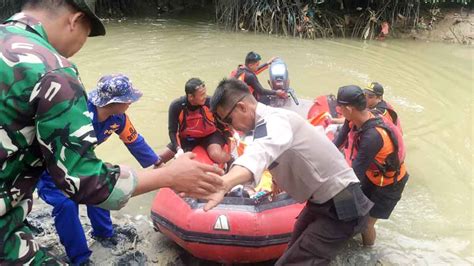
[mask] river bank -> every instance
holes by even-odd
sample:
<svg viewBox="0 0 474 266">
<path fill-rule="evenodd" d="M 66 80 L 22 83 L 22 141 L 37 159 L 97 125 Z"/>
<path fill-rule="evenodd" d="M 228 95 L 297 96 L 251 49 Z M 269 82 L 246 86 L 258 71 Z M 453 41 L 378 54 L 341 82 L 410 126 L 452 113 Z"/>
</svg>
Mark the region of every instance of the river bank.
<svg viewBox="0 0 474 266">
<path fill-rule="evenodd" d="M 119 1 L 97 0 L 96 5 L 97 14 L 106 21 L 145 18 L 177 18 L 191 16 L 197 13 L 206 20 L 214 22 L 228 30 L 239 31 L 252 31 L 265 34 L 289 36 L 312 39 L 328 38 L 373 39 L 409 39 L 470 45 L 474 44 L 474 16 L 472 16 L 472 7 L 467 5 L 460 5 L 456 8 L 450 7 L 436 7 L 418 6 L 417 11 L 403 12 L 394 6 L 392 12 L 386 5 L 374 10 L 352 6 L 352 10 L 338 11 L 337 8 L 321 9 L 317 6 L 304 5 L 297 3 L 290 7 L 283 5 L 283 7 L 294 13 L 291 18 L 283 14 L 279 15 L 276 10 L 270 12 L 270 5 L 255 7 L 237 2 L 221 1 L 214 3 L 209 0 L 190 0 L 172 1 L 168 0 L 150 1 L 133 1 L 123 0 Z M 22 1 L 5 0 L 0 2 L 0 20 L 6 19 L 12 14 L 19 11 Z M 382 24 L 387 22 L 386 29 L 382 30 Z M 246 15 L 239 15 L 239 13 L 251 13 Z M 318 22 L 318 17 L 325 22 Z M 229 9 L 229 3 L 234 6 Z"/>
<path fill-rule="evenodd" d="M 470 45 L 474 44 L 474 17 L 468 9 L 458 9 L 456 10 L 451 9 L 440 11 L 436 15 L 434 21 L 423 21 L 418 29 L 414 29 L 408 32 L 400 32 L 400 38 L 409 38 L 422 41 L 430 41 Z"/>
<path fill-rule="evenodd" d="M 149 216 L 139 215 L 132 216 L 116 212 L 111 212 L 114 229 L 116 234 L 115 239 L 116 243 L 95 240 L 91 236 L 92 228 L 84 205 L 80 205 L 80 219 L 87 237 L 89 247 L 92 252 L 91 265 L 151 265 L 174 266 L 218 266 L 223 264 L 197 259 L 188 253 L 164 235 L 154 230 Z M 62 260 L 68 261 L 63 247 L 60 243 L 54 227 L 54 221 L 51 215 L 52 208 L 35 196 L 34 207 L 27 220 L 34 233 L 36 242 L 49 252 Z M 380 248 L 365 248 L 361 246 L 361 236 L 357 236 L 348 243 L 341 254 L 337 256 L 331 265 L 390 265 L 400 260 L 393 253 L 387 252 Z M 273 265 L 275 261 L 270 261 L 252 264 L 233 264 L 245 266 L 268 266 Z"/>
<path fill-rule="evenodd" d="M 117 212 L 112 212 L 112 217 L 114 228 L 116 234 L 115 239 L 117 243 L 103 242 L 97 241 L 90 236 L 92 230 L 85 206 L 80 205 L 80 219 L 87 237 L 88 243 L 90 248 L 93 252 L 91 258 L 93 265 L 145 265 L 149 264 L 164 265 L 184 265 L 189 256 L 175 244 L 153 230 L 152 224 L 148 216 L 140 215 L 133 216 L 121 214 Z M 27 219 L 29 223 L 33 228 L 36 240 L 40 245 L 51 253 L 63 260 L 67 259 L 63 246 L 60 243 L 54 227 L 54 221 L 51 215 L 52 208 L 40 199 L 35 197 L 34 207 Z"/>
<path fill-rule="evenodd" d="M 222 264 L 214 262 L 197 259 L 185 251 L 167 237 L 160 233 L 155 231 L 149 216 L 141 215 L 137 215 L 133 216 L 116 212 L 111 212 L 112 219 L 115 233 L 114 239 L 116 243 L 108 241 L 99 241 L 92 238 L 91 235 L 92 228 L 89 220 L 87 216 L 87 211 L 85 205 L 80 205 L 79 210 L 81 223 L 82 223 L 89 247 L 92 252 L 91 261 L 91 265 L 151 265 L 174 266 L 217 266 Z M 35 203 L 32 211 L 28 216 L 27 220 L 34 233 L 36 242 L 49 252 L 62 260 L 67 262 L 67 257 L 54 228 L 54 221 L 51 215 L 52 207 L 45 203 L 40 199 L 35 196 Z M 273 265 L 273 262 L 264 262 L 256 264 L 241 264 L 248 266 L 266 266 Z"/>
</svg>

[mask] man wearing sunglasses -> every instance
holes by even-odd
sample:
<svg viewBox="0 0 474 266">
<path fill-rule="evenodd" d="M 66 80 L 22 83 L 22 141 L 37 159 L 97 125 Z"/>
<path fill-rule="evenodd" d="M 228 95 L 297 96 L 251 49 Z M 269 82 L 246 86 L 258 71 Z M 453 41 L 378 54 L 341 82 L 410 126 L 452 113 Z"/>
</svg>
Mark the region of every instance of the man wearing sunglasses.
<svg viewBox="0 0 474 266">
<path fill-rule="evenodd" d="M 169 136 L 171 141 L 160 155 L 162 162 L 166 162 L 175 156 L 187 151 L 192 151 L 192 149 L 198 145 L 202 145 L 206 149 L 211 160 L 219 164 L 228 162 L 231 158 L 230 154 L 224 151 L 223 145 L 227 142 L 221 131 L 217 129 L 214 117 L 209 108 L 209 103 L 210 99 L 207 95 L 205 83 L 198 78 L 190 78 L 185 85 L 185 95 L 173 101 L 169 108 L 169 118 L 168 122 Z"/>
<path fill-rule="evenodd" d="M 367 223 L 368 213 L 373 204 L 364 195 L 360 188 L 359 181 L 353 171 L 348 165 L 341 154 L 329 140 L 320 127 L 314 127 L 295 112 L 268 106 L 257 102 L 244 82 L 234 79 L 227 79 L 220 82 L 211 100 L 211 107 L 217 118 L 237 130 L 252 135 L 254 140 L 248 145 L 241 156 L 236 159 L 228 173 L 223 176 L 224 185 L 220 191 L 210 196 L 204 210 L 208 210 L 216 206 L 223 198 L 226 192 L 236 185 L 252 181 L 258 184 L 265 168 L 270 171 L 276 184 L 298 202 L 307 202 L 298 218 L 288 249 L 275 265 L 313 265 L 328 264 L 350 238 L 364 229 Z"/>
</svg>

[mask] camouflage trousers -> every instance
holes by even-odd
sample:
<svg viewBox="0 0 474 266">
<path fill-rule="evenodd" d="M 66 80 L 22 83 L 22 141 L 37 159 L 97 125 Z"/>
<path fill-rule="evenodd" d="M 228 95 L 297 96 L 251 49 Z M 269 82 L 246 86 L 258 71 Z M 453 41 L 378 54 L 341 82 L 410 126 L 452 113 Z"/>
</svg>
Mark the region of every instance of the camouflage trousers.
<svg viewBox="0 0 474 266">
<path fill-rule="evenodd" d="M 24 200 L 12 209 L 5 215 L 0 217 L 0 265 L 65 265 L 56 258 L 40 248 L 40 246 L 34 241 L 32 232 L 28 226 L 24 222 L 27 214 L 31 208 L 31 200 Z"/>
</svg>

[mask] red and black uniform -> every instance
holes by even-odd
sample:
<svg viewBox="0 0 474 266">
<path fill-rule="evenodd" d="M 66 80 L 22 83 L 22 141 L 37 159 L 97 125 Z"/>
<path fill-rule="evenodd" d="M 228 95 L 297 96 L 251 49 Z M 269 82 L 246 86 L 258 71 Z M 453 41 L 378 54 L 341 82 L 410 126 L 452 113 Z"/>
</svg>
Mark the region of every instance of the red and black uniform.
<svg viewBox="0 0 474 266">
<path fill-rule="evenodd" d="M 265 89 L 260 83 L 256 75 L 267 69 L 270 66 L 266 63 L 261 65 L 256 72 L 252 71 L 245 66 L 239 64 L 238 68 L 231 73 L 231 77 L 233 77 L 243 81 L 248 85 L 251 93 L 258 101 L 266 104 L 268 100 L 266 97 L 261 97 L 264 95 L 276 95 L 276 91 L 272 90 Z"/>
<path fill-rule="evenodd" d="M 210 109 L 210 100 L 209 96 L 203 106 L 194 106 L 189 103 L 186 96 L 182 96 L 171 103 L 169 110 L 169 121 L 168 125 L 169 129 L 169 135 L 171 142 L 168 146 L 172 151 L 176 152 L 179 145 L 184 151 L 191 151 L 196 145 L 203 145 L 205 149 L 206 147 L 214 143 L 222 145 L 226 142 L 221 133 L 217 130 L 214 117 Z"/>
<path fill-rule="evenodd" d="M 396 126 L 389 121 L 379 116 L 373 116 L 359 128 L 346 120 L 341 132 L 334 142 L 337 147 L 345 149 L 346 158 L 361 182 L 362 189 L 366 195 L 375 204 L 370 213 L 371 217 L 382 219 L 388 219 L 390 215 L 400 198 L 409 176 L 406 170 L 404 162 L 405 150 L 401 134 Z"/>
<path fill-rule="evenodd" d="M 375 107 L 370 110 L 372 113 L 381 115 L 390 120 L 393 124 L 397 126 L 402 133 L 402 131 L 401 124 L 398 115 L 395 111 L 393 107 L 387 102 L 383 100 L 381 100 Z"/>
</svg>

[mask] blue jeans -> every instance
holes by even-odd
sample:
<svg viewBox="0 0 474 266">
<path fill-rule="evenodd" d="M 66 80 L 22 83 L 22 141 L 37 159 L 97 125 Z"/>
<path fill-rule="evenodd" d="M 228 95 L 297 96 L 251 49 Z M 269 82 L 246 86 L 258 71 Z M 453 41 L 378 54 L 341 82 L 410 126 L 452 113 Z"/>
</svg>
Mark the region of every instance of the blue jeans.
<svg viewBox="0 0 474 266">
<path fill-rule="evenodd" d="M 52 217 L 54 217 L 55 225 L 60 241 L 65 248 L 67 256 L 72 264 L 79 264 L 88 260 L 92 252 L 88 249 L 86 237 L 79 218 L 78 208 L 78 204 L 65 196 L 56 186 L 53 181 L 51 176 L 45 171 L 42 175 L 37 186 L 40 198 L 53 207 Z M 99 237 L 112 237 L 114 233 L 109 211 L 96 207 L 87 205 L 87 211 L 93 230 L 92 235 Z"/>
</svg>

